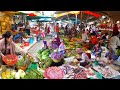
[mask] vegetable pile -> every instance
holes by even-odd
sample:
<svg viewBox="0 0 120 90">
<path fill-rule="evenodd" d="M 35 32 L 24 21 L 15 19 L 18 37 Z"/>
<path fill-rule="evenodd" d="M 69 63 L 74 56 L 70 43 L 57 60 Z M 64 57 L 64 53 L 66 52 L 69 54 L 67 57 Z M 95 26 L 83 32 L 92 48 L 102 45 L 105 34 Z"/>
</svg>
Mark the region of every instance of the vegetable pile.
<svg viewBox="0 0 120 90">
<path fill-rule="evenodd" d="M 116 55 L 119 56 L 120 56 L 120 49 L 117 49 L 116 51 Z"/>
<path fill-rule="evenodd" d="M 25 74 L 24 79 L 43 79 L 44 77 L 42 72 L 32 68 L 29 69 L 32 69 L 28 72 L 26 72 L 26 76 Z"/>
<path fill-rule="evenodd" d="M 51 53 L 50 49 L 47 49 L 45 50 L 42 49 L 37 52 L 37 56 L 40 60 L 41 61 L 45 60 L 49 58 L 49 54 Z"/>
<path fill-rule="evenodd" d="M 83 69 L 82 71 L 77 73 L 76 75 L 75 73 L 74 79 L 87 79 L 87 75 Z"/>
<path fill-rule="evenodd" d="M 46 69 L 44 73 L 44 77 L 48 79 L 63 79 L 64 75 L 64 73 L 62 69 L 58 67 L 50 67 Z"/>
<path fill-rule="evenodd" d="M 40 63 L 40 67 L 44 69 L 45 69 L 51 66 L 52 62 L 52 60 L 53 59 L 49 58 L 45 60 Z"/>
<path fill-rule="evenodd" d="M 23 70 L 19 69 L 17 73 L 16 71 L 11 69 L 7 69 L 6 71 L 2 72 L 2 78 L 5 79 L 17 79 L 24 78 L 25 74 L 25 72 Z"/>
</svg>

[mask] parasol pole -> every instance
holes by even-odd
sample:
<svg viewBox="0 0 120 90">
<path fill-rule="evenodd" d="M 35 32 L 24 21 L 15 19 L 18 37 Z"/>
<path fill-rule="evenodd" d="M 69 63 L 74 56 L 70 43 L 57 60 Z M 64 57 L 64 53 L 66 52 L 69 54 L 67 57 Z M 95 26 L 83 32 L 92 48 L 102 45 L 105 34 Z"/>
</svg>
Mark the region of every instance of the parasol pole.
<svg viewBox="0 0 120 90">
<path fill-rule="evenodd" d="M 67 13 L 68 21 L 70 23 L 69 15 Z"/>
<path fill-rule="evenodd" d="M 76 26 L 77 24 L 77 15 L 79 14 L 75 14 L 76 16 Z"/>
<path fill-rule="evenodd" d="M 82 23 L 82 11 L 80 11 L 80 13 L 81 17 L 80 15 L 81 21 L 81 25 Z"/>
<path fill-rule="evenodd" d="M 82 29 L 82 11 L 80 11 L 80 15 L 81 21 L 81 31 Z"/>
</svg>

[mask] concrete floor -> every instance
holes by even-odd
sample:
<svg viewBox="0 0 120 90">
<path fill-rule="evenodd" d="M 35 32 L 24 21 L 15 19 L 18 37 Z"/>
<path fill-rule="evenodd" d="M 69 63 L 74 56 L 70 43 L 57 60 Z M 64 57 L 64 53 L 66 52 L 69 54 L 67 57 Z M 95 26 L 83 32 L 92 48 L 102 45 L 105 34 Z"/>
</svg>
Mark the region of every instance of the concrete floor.
<svg viewBox="0 0 120 90">
<path fill-rule="evenodd" d="M 39 41 L 41 42 L 38 42 L 32 47 L 31 48 L 28 52 L 34 57 L 36 56 L 37 52 L 37 51 L 41 49 L 43 44 L 43 40 Z M 46 40 L 49 44 L 50 39 L 50 38 L 51 37 L 47 36 L 43 39 Z"/>
</svg>

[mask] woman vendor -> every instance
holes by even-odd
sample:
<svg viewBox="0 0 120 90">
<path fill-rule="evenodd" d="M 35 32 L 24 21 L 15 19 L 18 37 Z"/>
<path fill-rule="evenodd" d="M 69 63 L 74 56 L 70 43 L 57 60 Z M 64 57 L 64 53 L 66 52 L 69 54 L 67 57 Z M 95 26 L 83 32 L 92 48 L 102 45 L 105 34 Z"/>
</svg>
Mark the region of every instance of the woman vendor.
<svg viewBox="0 0 120 90">
<path fill-rule="evenodd" d="M 1 57 L 0 62 L 0 67 L 3 63 L 2 58 L 3 57 L 6 55 L 11 54 L 16 54 L 14 53 L 19 52 L 21 54 L 28 54 L 30 56 L 32 56 L 25 51 L 14 43 L 13 40 L 13 36 L 11 32 L 9 31 L 8 31 L 3 35 L 3 39 L 0 40 L 0 59 Z"/>
<path fill-rule="evenodd" d="M 102 49 L 100 43 L 99 43 L 95 45 L 92 50 L 93 54 L 94 55 L 100 59 L 102 51 Z"/>
<path fill-rule="evenodd" d="M 59 48 L 59 46 L 61 42 L 60 43 L 60 39 L 56 34 L 55 37 L 52 41 L 51 39 L 49 45 L 51 48 L 51 49 L 55 49 L 54 50 L 58 48 Z"/>
<path fill-rule="evenodd" d="M 55 34 L 55 37 L 53 41 L 55 41 L 53 42 L 59 46 L 60 44 L 60 39 L 57 34 L 56 36 Z"/>
<path fill-rule="evenodd" d="M 83 49 L 77 49 L 78 54 L 80 55 L 80 59 L 77 60 L 81 63 L 79 64 L 84 67 L 88 65 L 90 60 L 90 59 L 86 53 L 85 53 Z"/>
<path fill-rule="evenodd" d="M 66 48 L 64 44 L 64 41 L 62 40 L 60 45 L 58 49 L 58 52 L 56 53 L 59 53 L 62 59 L 58 60 L 53 60 L 53 62 L 51 66 L 62 66 L 60 65 L 64 64 L 64 59 L 63 59 L 65 55 L 66 51 Z"/>
</svg>

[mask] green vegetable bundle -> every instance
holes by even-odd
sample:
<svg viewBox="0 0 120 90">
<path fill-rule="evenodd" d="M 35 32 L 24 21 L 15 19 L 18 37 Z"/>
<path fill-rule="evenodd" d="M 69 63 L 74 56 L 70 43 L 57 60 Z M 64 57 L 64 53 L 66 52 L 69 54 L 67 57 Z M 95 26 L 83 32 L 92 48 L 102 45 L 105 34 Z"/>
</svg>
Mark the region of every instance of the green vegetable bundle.
<svg viewBox="0 0 120 90">
<path fill-rule="evenodd" d="M 79 44 L 75 47 L 78 48 L 82 48 L 82 44 Z"/>
<path fill-rule="evenodd" d="M 46 60 L 41 62 L 40 67 L 44 69 L 45 69 L 51 66 L 52 62 L 53 62 L 51 58 L 49 58 Z"/>
<path fill-rule="evenodd" d="M 120 56 L 120 49 L 117 49 L 116 51 L 116 55 L 119 56 Z"/>
<path fill-rule="evenodd" d="M 28 72 L 26 72 L 26 76 L 25 74 L 24 79 L 44 79 L 43 72 L 41 72 L 35 69 L 31 68 L 29 69 L 32 69 Z"/>
<path fill-rule="evenodd" d="M 37 57 L 41 60 L 39 61 L 45 60 L 49 58 L 49 54 L 52 52 L 48 49 L 44 50 L 40 49 L 42 50 L 39 50 L 37 53 Z"/>
</svg>

